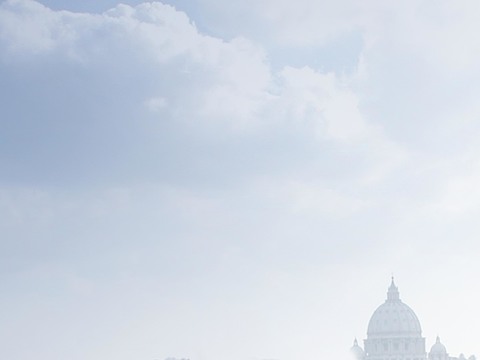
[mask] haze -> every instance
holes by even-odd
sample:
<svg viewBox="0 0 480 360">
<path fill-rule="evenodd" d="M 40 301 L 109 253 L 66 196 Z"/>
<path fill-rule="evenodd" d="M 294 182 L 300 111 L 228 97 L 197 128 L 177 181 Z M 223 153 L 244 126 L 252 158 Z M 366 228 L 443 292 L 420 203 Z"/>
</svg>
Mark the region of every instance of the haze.
<svg viewBox="0 0 480 360">
<path fill-rule="evenodd" d="M 0 358 L 12 360 L 163 360 L 170 357 L 197 360 L 240 360 L 263 359 L 296 360 L 346 358 L 354 338 L 365 339 L 369 317 L 384 299 L 392 272 L 406 303 L 416 310 L 429 349 L 439 334 L 451 354 L 480 354 L 474 323 L 480 317 L 479 294 L 480 136 L 480 3 L 473 1 L 424 1 L 204 0 L 152 2 L 128 1 L 7 0 L 0 3 L 0 284 Z"/>
</svg>

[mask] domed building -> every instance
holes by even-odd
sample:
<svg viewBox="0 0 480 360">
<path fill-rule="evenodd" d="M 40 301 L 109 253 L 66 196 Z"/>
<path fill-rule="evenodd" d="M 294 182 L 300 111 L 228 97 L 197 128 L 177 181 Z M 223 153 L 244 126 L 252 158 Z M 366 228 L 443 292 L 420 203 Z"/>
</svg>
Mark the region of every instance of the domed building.
<svg viewBox="0 0 480 360">
<path fill-rule="evenodd" d="M 425 339 L 422 335 L 422 331 L 420 322 L 414 311 L 407 305 L 401 301 L 398 289 L 392 276 L 392 281 L 387 293 L 387 300 L 377 308 L 373 314 L 369 322 L 367 332 L 367 339 L 364 340 L 364 349 L 359 346 L 358 342 L 355 338 L 354 344 L 351 350 L 354 356 L 358 360 L 462 360 L 466 358 L 462 354 L 457 358 L 449 356 L 445 347 L 440 341 L 438 336 L 429 353 L 426 352 L 426 344 Z M 475 360 L 475 356 L 471 356 L 468 360 Z"/>
<path fill-rule="evenodd" d="M 429 354 L 429 360 L 449 360 L 449 357 L 445 346 L 440 342 L 440 339 L 437 335 L 436 342 L 432 347 Z"/>
</svg>

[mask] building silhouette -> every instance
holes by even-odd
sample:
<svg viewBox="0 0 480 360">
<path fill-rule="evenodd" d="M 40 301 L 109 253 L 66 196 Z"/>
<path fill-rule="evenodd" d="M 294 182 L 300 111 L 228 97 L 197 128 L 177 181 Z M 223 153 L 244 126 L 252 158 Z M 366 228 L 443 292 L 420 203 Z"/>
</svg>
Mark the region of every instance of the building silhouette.
<svg viewBox="0 0 480 360">
<path fill-rule="evenodd" d="M 367 337 L 364 341 L 364 350 L 358 343 L 356 338 L 351 350 L 357 360 L 467 360 L 462 353 L 459 357 L 451 357 L 447 352 L 446 348 L 441 342 L 438 336 L 429 353 L 426 352 L 426 341 L 422 334 L 421 325 L 414 311 L 407 305 L 401 301 L 398 289 L 392 276 L 392 281 L 387 293 L 387 300 L 375 310 L 368 324 Z M 475 360 L 475 356 L 471 355 L 468 360 Z"/>
</svg>

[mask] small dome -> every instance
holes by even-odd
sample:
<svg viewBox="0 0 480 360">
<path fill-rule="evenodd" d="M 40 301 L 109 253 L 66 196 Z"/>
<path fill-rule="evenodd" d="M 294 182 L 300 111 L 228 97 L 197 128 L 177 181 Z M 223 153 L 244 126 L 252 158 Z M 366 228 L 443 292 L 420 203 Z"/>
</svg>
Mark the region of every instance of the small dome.
<svg viewBox="0 0 480 360">
<path fill-rule="evenodd" d="M 400 300 L 398 289 L 395 284 L 393 279 L 387 294 L 387 299 L 384 304 L 380 305 L 373 314 L 370 320 L 367 333 L 369 337 L 373 337 L 389 335 L 413 337 L 421 336 L 421 325 L 414 311 Z"/>
<path fill-rule="evenodd" d="M 351 349 L 350 349 L 356 359 L 360 360 L 364 359 L 365 354 L 363 349 L 358 345 L 358 342 L 356 338 L 354 341 L 353 347 L 352 345 Z"/>
<path fill-rule="evenodd" d="M 431 354 L 446 354 L 447 352 L 445 347 L 440 341 L 440 339 L 437 335 L 436 342 L 432 347 L 430 351 Z"/>
</svg>

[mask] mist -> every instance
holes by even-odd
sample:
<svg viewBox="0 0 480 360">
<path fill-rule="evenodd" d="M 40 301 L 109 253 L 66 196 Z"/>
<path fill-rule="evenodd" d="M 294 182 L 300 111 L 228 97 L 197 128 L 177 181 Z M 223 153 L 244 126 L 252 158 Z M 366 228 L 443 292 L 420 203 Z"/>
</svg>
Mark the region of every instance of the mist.
<svg viewBox="0 0 480 360">
<path fill-rule="evenodd" d="M 343 358 L 384 360 L 459 360 L 480 354 L 471 319 L 480 318 L 480 294 L 477 289 L 480 200 L 479 85 L 480 66 L 479 7 L 475 1 L 404 2 L 397 4 L 378 1 L 273 1 L 166 0 L 162 2 L 129 1 L 3 0 L 0 4 L 0 216 L 1 339 L 0 358 L 15 360 L 140 360 L 289 360 Z"/>
</svg>

